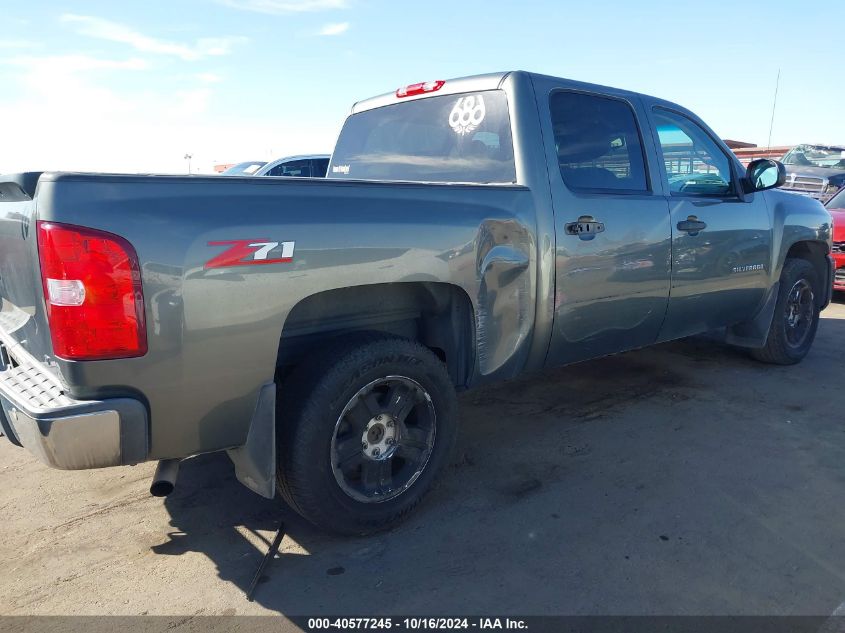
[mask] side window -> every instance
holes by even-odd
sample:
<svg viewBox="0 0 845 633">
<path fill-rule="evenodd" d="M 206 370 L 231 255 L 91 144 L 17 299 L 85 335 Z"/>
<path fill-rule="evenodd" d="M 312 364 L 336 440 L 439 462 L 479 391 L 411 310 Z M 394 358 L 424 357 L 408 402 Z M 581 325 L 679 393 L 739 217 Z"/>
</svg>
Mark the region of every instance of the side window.
<svg viewBox="0 0 845 633">
<path fill-rule="evenodd" d="M 724 196 L 733 194 L 730 160 L 708 134 L 698 125 L 682 115 L 659 108 L 654 108 L 654 117 L 671 195 L 703 195 Z"/>
<path fill-rule="evenodd" d="M 577 190 L 606 190 L 624 192 L 642 192 L 648 190 L 645 162 L 640 135 L 633 110 L 626 102 L 617 99 L 578 93 L 560 91 L 552 94 L 550 104 L 557 154 L 562 178 L 568 187 Z"/>
<path fill-rule="evenodd" d="M 282 163 L 272 168 L 266 175 L 271 176 L 307 177 L 310 177 L 311 173 L 310 168 L 310 163 L 307 159 L 300 161 L 294 161 Z"/>
<path fill-rule="evenodd" d="M 328 170 L 329 158 L 323 159 L 316 159 L 312 161 L 312 176 L 315 177 L 322 178 L 326 176 L 327 168 Z"/>
</svg>

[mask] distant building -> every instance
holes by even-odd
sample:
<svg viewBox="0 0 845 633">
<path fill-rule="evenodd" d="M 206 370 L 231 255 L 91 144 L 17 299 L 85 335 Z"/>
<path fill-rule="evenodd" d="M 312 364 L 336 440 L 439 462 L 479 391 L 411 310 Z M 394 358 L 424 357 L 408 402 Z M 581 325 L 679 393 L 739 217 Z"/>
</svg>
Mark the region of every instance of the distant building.
<svg viewBox="0 0 845 633">
<path fill-rule="evenodd" d="M 745 166 L 755 159 L 764 158 L 781 159 L 793 146 L 758 147 L 756 144 L 728 139 L 723 139 L 726 144 L 734 153 Z"/>
<path fill-rule="evenodd" d="M 723 140 L 729 148 L 733 150 L 738 149 L 751 148 L 755 148 L 758 146 L 752 143 L 727 139 L 723 139 Z"/>
</svg>

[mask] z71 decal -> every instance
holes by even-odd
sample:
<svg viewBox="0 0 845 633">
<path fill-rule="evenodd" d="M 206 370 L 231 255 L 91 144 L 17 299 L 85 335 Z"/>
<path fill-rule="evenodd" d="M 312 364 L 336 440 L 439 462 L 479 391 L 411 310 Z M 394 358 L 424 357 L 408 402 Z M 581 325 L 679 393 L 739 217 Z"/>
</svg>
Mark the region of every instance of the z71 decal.
<svg viewBox="0 0 845 633">
<path fill-rule="evenodd" d="M 228 248 L 204 264 L 206 269 L 228 267 L 266 264 L 289 263 L 293 261 L 295 241 L 282 242 L 259 239 L 244 240 L 214 241 L 207 244 L 211 246 L 230 246 Z"/>
</svg>

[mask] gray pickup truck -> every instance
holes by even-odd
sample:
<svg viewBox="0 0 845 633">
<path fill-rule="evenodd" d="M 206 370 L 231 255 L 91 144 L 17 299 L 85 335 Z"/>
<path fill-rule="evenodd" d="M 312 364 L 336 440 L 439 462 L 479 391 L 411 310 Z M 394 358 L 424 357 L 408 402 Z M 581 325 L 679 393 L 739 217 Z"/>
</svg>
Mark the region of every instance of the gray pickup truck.
<svg viewBox="0 0 845 633">
<path fill-rule="evenodd" d="M 337 142 L 326 178 L 219 178 L 51 173 L 19 174 L 0 178 L 0 421 L 7 437 L 55 468 L 84 469 L 160 460 L 152 492 L 165 495 L 175 485 L 178 460 L 201 453 L 228 450 L 240 482 L 267 498 L 277 493 L 313 524 L 341 533 L 365 533 L 392 525 L 418 504 L 448 460 L 458 420 L 456 392 L 521 374 L 715 330 L 767 363 L 794 364 L 806 356 L 832 291 L 831 217 L 817 201 L 774 190 L 785 179 L 783 166 L 772 160 L 755 160 L 746 170 L 701 119 L 678 105 L 639 94 L 521 71 L 417 84 L 354 105 Z"/>
</svg>

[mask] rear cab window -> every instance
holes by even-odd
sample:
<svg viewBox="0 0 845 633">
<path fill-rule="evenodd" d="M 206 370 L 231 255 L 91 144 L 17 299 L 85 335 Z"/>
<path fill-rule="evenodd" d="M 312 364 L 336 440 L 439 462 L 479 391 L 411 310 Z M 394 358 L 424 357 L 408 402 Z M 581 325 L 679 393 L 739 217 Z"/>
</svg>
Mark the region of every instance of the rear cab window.
<svg viewBox="0 0 845 633">
<path fill-rule="evenodd" d="M 500 89 L 479 92 L 428 97 L 381 107 L 351 115 L 345 123 L 333 154 L 327 177 L 338 179 L 364 179 L 427 182 L 451 182 L 489 184 L 516 183 L 516 171 L 510 121 L 506 93 Z"/>
</svg>

